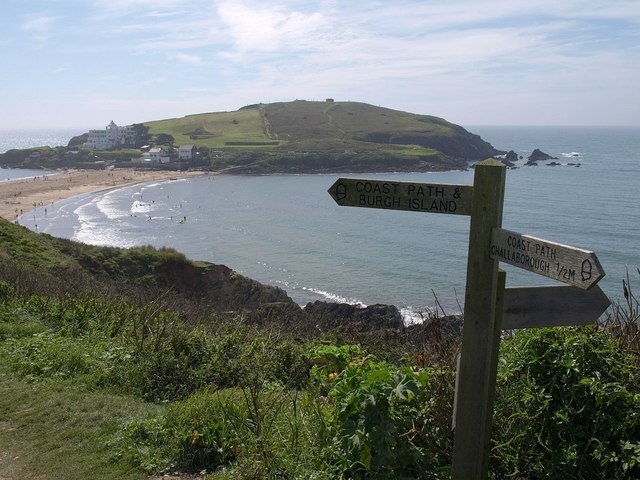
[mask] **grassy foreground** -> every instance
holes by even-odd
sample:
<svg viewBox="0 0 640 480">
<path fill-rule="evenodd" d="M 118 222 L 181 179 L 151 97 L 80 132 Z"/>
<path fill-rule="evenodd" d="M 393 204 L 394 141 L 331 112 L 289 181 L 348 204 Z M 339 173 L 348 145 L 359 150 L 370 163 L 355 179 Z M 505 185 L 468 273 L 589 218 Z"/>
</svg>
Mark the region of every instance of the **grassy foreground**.
<svg viewBox="0 0 640 480">
<path fill-rule="evenodd" d="M 0 480 L 150 478 L 176 474 L 216 479 L 449 479 L 453 445 L 451 419 L 459 335 L 438 318 L 427 319 L 428 334 L 417 343 L 391 342 L 391 331 L 365 332 L 298 330 L 288 323 L 287 310 L 274 311 L 275 317 L 219 316 L 186 290 L 169 293 L 171 274 L 190 262 L 173 250 L 101 248 L 63 242 L 0 223 L 0 380 Z M 505 336 L 501 341 L 489 469 L 491 479 L 640 479 L 640 305 L 628 277 L 624 282 L 624 302 L 613 306 L 606 325 L 572 328 L 529 329 Z M 38 254 L 48 250 L 45 262 Z"/>
<path fill-rule="evenodd" d="M 2 356 L 0 366 L 0 453 L 0 479 L 65 479 L 69 480 L 104 479 L 139 479 L 148 478 L 147 474 L 123 464 L 113 463 L 113 453 L 109 450 L 108 443 L 124 423 L 158 413 L 162 407 L 130 397 L 114 395 L 103 391 L 90 391 L 82 387 L 59 381 L 27 382 L 10 374 L 7 368 L 7 358 Z"/>
<path fill-rule="evenodd" d="M 454 373 L 451 363 L 453 350 L 428 351 L 394 362 L 384 361 L 358 345 L 309 341 L 300 342 L 247 325 L 239 318 L 215 331 L 185 326 L 164 313 L 150 321 L 138 332 L 135 322 L 138 311 L 125 303 L 109 310 L 104 302 L 79 298 L 43 301 L 43 296 L 15 297 L 6 281 L 0 289 L 5 301 L 0 312 L 0 451 L 0 479 L 148 478 L 153 475 L 184 473 L 210 479 L 287 478 L 449 478 L 453 436 L 450 428 Z M 490 468 L 492 478 L 636 478 L 640 472 L 640 376 L 638 358 L 638 329 L 623 322 L 606 327 L 533 329 L 502 340 Z"/>
</svg>

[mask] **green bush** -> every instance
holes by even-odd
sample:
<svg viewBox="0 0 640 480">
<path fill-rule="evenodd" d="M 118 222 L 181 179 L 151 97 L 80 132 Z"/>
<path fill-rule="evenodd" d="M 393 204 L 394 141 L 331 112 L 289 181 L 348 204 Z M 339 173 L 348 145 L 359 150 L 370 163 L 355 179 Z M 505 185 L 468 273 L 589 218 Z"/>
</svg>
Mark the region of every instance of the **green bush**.
<svg viewBox="0 0 640 480">
<path fill-rule="evenodd" d="M 9 353 L 10 365 L 15 372 L 22 376 L 30 378 L 58 378 L 67 379 L 92 376 L 101 370 L 100 363 L 101 347 L 88 339 L 71 339 L 59 336 L 50 332 L 41 332 L 28 337 L 7 340 L 6 347 Z"/>
<path fill-rule="evenodd" d="M 365 358 L 359 362 L 352 362 L 336 377 L 335 384 L 328 395 L 336 401 L 330 413 L 330 427 L 333 434 L 332 454 L 335 462 L 345 477 L 353 478 L 444 478 L 449 468 L 451 447 L 451 439 L 447 430 L 436 424 L 433 409 L 435 402 L 430 385 L 431 372 L 426 369 L 415 369 L 408 367 L 395 367 L 383 362 L 377 363 Z"/>
<path fill-rule="evenodd" d="M 213 471 L 222 468 L 231 474 L 231 478 L 333 478 L 325 473 L 326 467 L 318 453 L 320 446 L 318 432 L 322 417 L 316 412 L 317 400 L 305 395 L 272 387 L 261 391 L 256 402 L 248 388 L 198 392 L 184 401 L 170 403 L 163 415 L 128 424 L 112 443 L 116 456 L 137 468 L 142 468 L 150 473 Z"/>
<path fill-rule="evenodd" d="M 153 304 L 137 306 L 120 299 L 109 300 L 103 297 L 65 294 L 59 299 L 36 295 L 3 303 L 0 309 L 0 339 L 24 337 L 44 331 L 50 332 L 47 336 L 22 342 L 22 348 L 32 348 L 26 357 L 14 350 L 21 366 L 28 357 L 33 364 L 48 365 L 47 371 L 62 362 L 58 357 L 75 349 L 85 350 L 93 355 L 95 366 L 92 377 L 97 386 L 139 396 L 152 401 L 162 401 L 183 399 L 208 385 L 223 388 L 273 382 L 291 387 L 300 388 L 308 382 L 309 365 L 303 344 L 246 326 L 240 318 L 218 323 L 216 333 L 203 326 L 188 325 L 178 313 Z M 18 370 L 28 375 L 43 376 L 45 371 L 34 367 L 32 372 L 23 366 Z M 64 375 L 70 378 L 76 375 L 68 371 Z"/>
<path fill-rule="evenodd" d="M 332 372 L 336 375 L 345 369 L 351 362 L 361 363 L 364 358 L 369 356 L 365 350 L 359 345 L 345 344 L 346 345 L 323 344 L 319 344 L 310 349 L 308 356 L 312 364 L 311 375 L 312 379 L 323 380 Z"/>
<path fill-rule="evenodd" d="M 236 395 L 229 392 L 216 394 L 208 392 L 200 392 L 183 401 L 174 403 L 168 406 L 164 415 L 130 423 L 124 429 L 120 436 L 114 443 L 117 456 L 152 473 L 160 473 L 174 471 L 184 471 L 191 472 L 205 470 L 213 470 L 234 460 L 239 442 L 230 423 L 226 421 L 223 404 L 238 404 Z"/>
<path fill-rule="evenodd" d="M 631 357 L 623 353 L 614 338 L 602 330 L 590 328 L 530 329 L 502 342 L 494 422 L 494 442 L 491 469 L 497 478 L 514 478 L 613 479 L 640 478 L 640 375 Z"/>
<path fill-rule="evenodd" d="M 103 386 L 136 395 L 148 400 L 157 402 L 183 399 L 210 383 L 212 375 L 208 368 L 213 349 L 211 337 L 207 335 L 204 329 L 185 326 L 172 314 L 166 313 L 158 316 L 156 320 L 139 326 L 128 339 L 123 339 L 123 349 L 129 354 L 125 357 L 115 358 L 108 375 L 101 380 Z"/>
<path fill-rule="evenodd" d="M 302 388 L 308 381 L 309 362 L 306 355 L 304 345 L 287 337 L 247 326 L 240 318 L 219 325 L 217 333 L 212 334 L 212 351 L 208 361 L 208 367 L 211 372 L 210 382 L 220 388 L 253 386 L 257 383 L 266 384 L 273 383 L 290 388 Z"/>
<path fill-rule="evenodd" d="M 0 299 L 4 303 L 9 301 L 9 299 L 13 298 L 14 294 L 15 294 L 15 290 L 14 286 L 10 283 L 4 280 L 0 280 Z"/>
<path fill-rule="evenodd" d="M 4 301 L 0 302 L 0 341 L 5 339 L 27 337 L 48 330 L 39 317 L 34 315 L 23 307 L 22 303 L 17 299 L 8 297 Z M 0 289 L 2 289 L 2 282 L 0 282 Z"/>
<path fill-rule="evenodd" d="M 36 334 L 41 333 L 47 330 L 44 326 L 36 322 L 25 322 L 3 321 L 0 317 L 0 341 L 9 338 L 16 338 L 29 337 Z"/>
</svg>

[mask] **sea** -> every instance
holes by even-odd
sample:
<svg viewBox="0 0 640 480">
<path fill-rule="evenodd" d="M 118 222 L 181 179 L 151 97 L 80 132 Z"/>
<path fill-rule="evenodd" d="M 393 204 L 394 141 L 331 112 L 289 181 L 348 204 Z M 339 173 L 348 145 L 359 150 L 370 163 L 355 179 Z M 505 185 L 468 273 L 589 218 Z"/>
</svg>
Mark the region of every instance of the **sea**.
<svg viewBox="0 0 640 480">
<path fill-rule="evenodd" d="M 0 130 L 0 154 L 12 149 L 24 149 L 33 147 L 46 146 L 54 147 L 67 145 L 69 141 L 72 137 L 81 134 L 77 130 L 67 129 L 40 129 L 36 130 Z M 0 182 L 34 177 L 45 174 L 51 174 L 55 172 L 47 172 L 40 169 L 8 169 L 2 168 L 0 171 Z"/>
<path fill-rule="evenodd" d="M 326 191 L 339 175 L 287 175 L 253 176 L 205 175 L 198 177 L 137 185 L 75 197 L 29 213 L 19 219 L 20 223 L 39 232 L 96 245 L 173 247 L 193 259 L 223 264 L 250 278 L 283 288 L 300 305 L 317 300 L 337 301 L 360 305 L 391 304 L 401 309 L 407 322 L 418 320 L 427 312 L 458 314 L 463 306 L 469 235 L 469 218 L 463 216 L 343 207 L 338 206 Z M 613 301 L 623 301 L 623 280 L 629 279 L 637 294 L 640 281 L 640 127 L 464 126 L 501 150 L 513 150 L 522 158 L 507 172 L 503 228 L 591 251 L 596 254 L 606 274 L 599 285 Z M 346 177 L 427 183 L 473 184 L 473 169 L 466 171 L 340 175 Z M 0 151 L 42 144 L 65 144 L 77 131 L 62 139 L 59 132 L 48 137 L 45 132 L 4 135 L 0 132 Z M 518 268 L 500 264 L 507 272 L 507 286 L 553 285 L 559 282 Z M 546 162 L 524 167 L 527 158 L 536 147 L 557 158 L 555 167 Z M 20 171 L 4 169 L 0 178 L 18 178 Z"/>
</svg>

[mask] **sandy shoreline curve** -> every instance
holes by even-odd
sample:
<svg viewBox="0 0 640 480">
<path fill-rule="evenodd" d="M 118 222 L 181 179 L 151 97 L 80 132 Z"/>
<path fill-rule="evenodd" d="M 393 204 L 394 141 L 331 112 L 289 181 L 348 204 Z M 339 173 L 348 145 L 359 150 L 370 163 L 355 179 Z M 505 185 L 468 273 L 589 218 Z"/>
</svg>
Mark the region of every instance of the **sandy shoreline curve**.
<svg viewBox="0 0 640 480">
<path fill-rule="evenodd" d="M 55 202 L 86 193 L 91 193 L 124 186 L 160 180 L 166 180 L 191 176 L 204 175 L 199 171 L 190 171 L 178 172 L 174 171 L 122 169 L 92 170 L 68 169 L 54 175 L 33 177 L 28 179 L 13 180 L 0 182 L 0 217 L 12 221 L 36 208 L 50 205 Z"/>
</svg>

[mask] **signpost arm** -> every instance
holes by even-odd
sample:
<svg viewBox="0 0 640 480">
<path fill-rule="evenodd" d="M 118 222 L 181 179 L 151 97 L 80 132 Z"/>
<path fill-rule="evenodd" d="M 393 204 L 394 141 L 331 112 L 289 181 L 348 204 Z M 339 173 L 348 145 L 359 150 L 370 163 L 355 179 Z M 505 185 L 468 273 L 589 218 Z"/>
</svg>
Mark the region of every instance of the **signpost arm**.
<svg viewBox="0 0 640 480">
<path fill-rule="evenodd" d="M 506 172 L 506 166 L 498 161 L 491 159 L 476 164 L 470 226 L 469 249 L 465 298 L 462 348 L 459 375 L 459 387 L 457 402 L 452 478 L 458 480 L 483 479 L 487 478 L 490 435 L 494 395 L 490 390 L 495 387 L 495 370 L 500 331 L 499 318 L 496 314 L 496 301 L 498 290 L 498 261 L 490 257 L 492 229 L 501 226 Z"/>
</svg>

